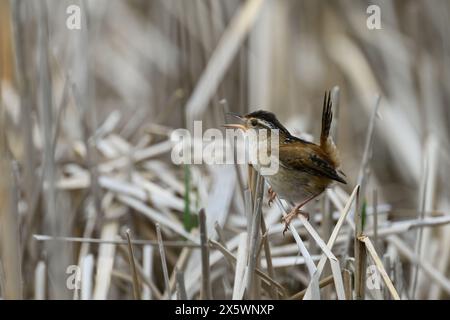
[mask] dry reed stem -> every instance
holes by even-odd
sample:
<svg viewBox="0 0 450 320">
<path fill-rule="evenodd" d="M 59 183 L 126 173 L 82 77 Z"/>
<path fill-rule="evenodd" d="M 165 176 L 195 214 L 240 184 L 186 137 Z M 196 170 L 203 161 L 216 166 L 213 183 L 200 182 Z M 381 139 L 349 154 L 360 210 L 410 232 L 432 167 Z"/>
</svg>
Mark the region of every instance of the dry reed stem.
<svg viewBox="0 0 450 320">
<path fill-rule="evenodd" d="M 354 200 L 357 195 L 359 191 L 359 185 L 354 188 L 354 189 L 345 206 L 341 211 L 341 214 L 327 243 L 327 247 L 331 250 L 335 243 L 340 230 L 349 213 Z M 317 271 L 313 276 L 316 281 L 319 280 L 325 266 L 327 260 L 327 256 L 323 253 L 317 266 Z M 307 293 L 304 297 L 309 299 L 313 296 L 311 292 L 312 288 L 311 283 L 308 287 Z"/>
<path fill-rule="evenodd" d="M 436 186 L 438 159 L 438 153 L 439 143 L 433 133 L 426 137 L 424 156 L 424 166 L 423 183 L 420 188 L 422 192 L 419 195 L 419 209 L 418 207 L 419 214 L 418 218 L 422 221 L 425 217 L 426 213 L 434 209 L 434 198 Z M 416 231 L 416 236 L 415 251 L 417 256 L 421 258 L 423 249 L 425 250 L 423 242 L 427 243 L 430 236 L 429 230 L 425 230 L 422 228 Z M 420 270 L 417 265 L 413 268 L 412 279 L 412 283 L 410 297 L 414 299 L 416 292 L 416 287 L 419 282 L 422 286 L 424 281 L 420 274 Z"/>
<path fill-rule="evenodd" d="M 176 223 L 165 216 L 156 211 L 143 203 L 143 202 L 131 197 L 123 195 L 120 195 L 116 198 L 121 202 L 129 206 L 139 212 L 143 214 L 147 217 L 153 221 L 158 223 L 174 231 L 194 243 L 199 243 L 199 241 L 184 229 L 180 223 Z"/>
<path fill-rule="evenodd" d="M 210 276 L 209 263 L 209 254 L 208 237 L 206 227 L 206 217 L 205 210 L 201 209 L 199 213 L 200 229 L 201 254 L 201 258 L 202 264 L 201 262 L 202 272 L 202 282 L 201 299 L 205 299 L 208 300 L 212 299 L 212 292 Z"/>
<path fill-rule="evenodd" d="M 358 301 L 365 298 L 365 290 L 366 260 L 366 248 L 363 242 L 360 241 L 360 237 L 362 236 L 362 220 L 361 216 L 362 212 L 361 207 L 359 188 L 358 187 L 356 195 L 356 208 L 354 216 L 354 223 L 355 227 L 354 234 L 354 246 L 355 268 L 355 297 Z"/>
<path fill-rule="evenodd" d="M 36 162 L 36 156 L 34 149 L 32 130 L 32 109 L 30 85 L 29 77 L 26 76 L 27 65 L 26 60 L 26 52 L 24 46 L 25 31 L 24 22 L 26 18 L 24 12 L 24 1 L 20 0 L 11 2 L 12 17 L 14 37 L 15 65 L 15 73 L 18 86 L 20 101 L 20 123 L 23 130 L 25 155 L 24 176 L 26 182 L 25 187 L 25 192 L 29 209 L 26 218 L 27 222 L 24 228 L 24 237 L 25 241 L 22 245 L 22 259 L 26 245 L 28 242 L 33 220 L 36 212 L 34 203 L 38 203 L 34 200 L 40 192 L 40 188 L 36 188 L 37 180 L 34 173 Z"/>
<path fill-rule="evenodd" d="M 276 281 L 259 269 L 257 267 L 254 272 L 261 277 L 260 278 L 266 281 L 271 285 L 273 285 L 277 287 L 282 295 L 284 296 L 286 291 L 284 287 Z M 231 252 L 222 245 L 216 241 L 210 239 L 210 244 L 220 251 L 223 255 L 229 259 L 232 263 L 236 263 L 237 259 Z"/>
<path fill-rule="evenodd" d="M 176 280 L 176 289 L 177 287 L 178 300 L 187 300 L 187 296 L 184 279 L 184 273 L 175 268 Z"/>
<path fill-rule="evenodd" d="M 133 289 L 134 297 L 137 301 L 141 299 L 141 293 L 140 286 L 136 269 L 135 259 L 132 244 L 131 242 L 130 229 L 127 229 L 125 233 L 126 233 L 128 248 L 128 254 L 130 267 L 132 272 L 133 284 Z"/>
<path fill-rule="evenodd" d="M 243 287 L 245 288 L 244 276 L 245 274 L 248 254 L 247 256 L 247 232 L 242 232 L 239 237 L 239 243 L 237 255 L 236 260 L 236 268 L 234 280 L 233 292 L 232 299 L 235 300 L 242 300 L 244 292 Z"/>
<path fill-rule="evenodd" d="M 297 231 L 291 223 L 288 228 L 291 232 L 299 248 L 300 253 L 302 254 L 305 259 L 306 264 L 308 269 L 308 271 L 311 277 L 312 278 L 317 269 L 310 255 Z M 287 215 L 283 205 L 278 197 L 276 197 L 275 201 L 280 209 L 281 213 L 282 213 L 283 217 Z"/>
<path fill-rule="evenodd" d="M 260 226 L 262 215 L 262 207 L 264 184 L 264 178 L 258 174 L 255 188 L 254 197 L 254 206 L 252 214 L 249 240 L 250 239 L 248 255 L 248 276 L 246 285 L 247 289 L 248 299 L 257 299 L 256 295 L 257 289 L 255 285 L 255 275 L 254 271 L 256 267 L 258 256 L 259 258 L 258 245 L 261 241 L 260 232 Z"/>
<path fill-rule="evenodd" d="M 97 262 L 96 264 L 97 268 L 93 297 L 94 300 L 106 300 L 111 280 L 111 273 L 113 268 L 115 255 L 116 246 L 114 244 L 102 243 L 98 247 Z M 118 230 L 118 225 L 117 221 L 111 221 L 104 224 L 102 228 L 101 235 L 101 239 L 108 241 L 113 239 L 117 236 Z"/>
<path fill-rule="evenodd" d="M 158 244 L 159 242 L 159 249 L 162 267 L 164 278 L 165 285 L 166 289 L 166 294 L 169 300 L 171 300 L 171 294 L 169 278 L 167 265 L 165 252 L 164 249 L 160 226 L 158 222 L 156 225 Z"/>
<path fill-rule="evenodd" d="M 4 130 L 3 112 L 0 107 L 0 171 L 4 173 L 0 178 L 0 262 L 2 266 L 3 273 L 2 277 L 3 287 L 3 294 L 5 299 L 22 299 L 22 282 L 20 253 L 19 228 L 17 218 L 18 217 L 15 199 L 16 197 L 14 183 L 12 177 L 12 168 L 6 156 L 6 138 Z"/>
<path fill-rule="evenodd" d="M 184 273 L 182 270 L 185 270 L 190 257 L 192 252 L 191 248 L 187 247 L 182 249 L 177 260 L 175 265 L 171 276 L 170 279 L 171 292 L 175 292 L 176 290 L 176 270 L 179 270 Z"/>
<path fill-rule="evenodd" d="M 319 281 L 319 288 L 323 288 L 333 283 L 334 281 L 334 276 L 332 275 L 330 275 Z M 289 297 L 290 300 L 298 300 L 303 299 L 307 291 L 307 288 Z"/>
<path fill-rule="evenodd" d="M 34 294 L 34 299 L 37 300 L 44 300 L 46 297 L 46 265 L 44 261 L 39 261 L 36 267 L 35 272 Z"/>
<path fill-rule="evenodd" d="M 397 292 L 391 280 L 387 274 L 382 262 L 381 261 L 372 243 L 368 237 L 363 235 L 363 236 L 358 239 L 365 244 L 368 251 L 375 263 L 377 268 L 381 275 L 389 291 L 394 299 L 395 300 L 400 300 L 399 294 Z"/>
<path fill-rule="evenodd" d="M 378 245 L 378 194 L 376 189 L 374 189 L 373 192 L 372 196 L 374 212 L 373 213 L 373 234 L 375 246 L 376 248 Z"/>
<path fill-rule="evenodd" d="M 81 300 L 91 300 L 92 298 L 93 277 L 94 263 L 94 256 L 91 254 L 84 256 L 81 262 L 81 296 Z"/>
<path fill-rule="evenodd" d="M 351 273 L 348 269 L 344 269 L 343 272 L 343 277 L 345 292 L 346 300 L 352 300 L 353 298 L 352 281 L 352 277 Z"/>
<path fill-rule="evenodd" d="M 266 237 L 263 237 L 264 253 L 266 260 L 267 266 L 267 270 L 269 277 L 274 278 L 275 274 L 272 261 L 272 256 L 268 239 L 267 235 Z M 267 229 L 263 214 L 262 216 L 261 214 L 261 233 L 263 234 L 267 234 Z M 272 283 L 271 286 L 271 298 L 277 300 L 278 298 L 278 294 L 276 288 Z"/>
<path fill-rule="evenodd" d="M 311 280 L 310 284 L 311 288 L 310 287 L 311 298 L 316 300 L 320 299 L 320 294 L 319 283 L 318 279 L 313 276 L 317 272 L 317 268 L 310 254 L 292 223 L 288 227 L 292 234 L 298 246 L 300 252 L 304 258 Z M 283 216 L 283 217 L 287 215 L 283 205 L 280 199 L 276 196 L 275 200 Z"/>
<path fill-rule="evenodd" d="M 35 240 L 40 241 L 59 241 L 76 242 L 98 244 L 128 244 L 127 240 L 106 240 L 94 238 L 76 237 L 55 237 L 47 235 L 35 234 L 33 236 Z M 164 241 L 163 245 L 165 247 L 186 248 L 184 247 L 193 248 L 200 248 L 200 245 L 189 241 L 183 241 Z M 131 239 L 131 243 L 134 245 L 151 246 L 158 246 L 159 244 L 157 240 L 143 240 Z"/>
<path fill-rule="evenodd" d="M 328 259 L 330 263 L 332 271 L 335 284 L 336 293 L 339 300 L 345 300 L 345 295 L 342 277 L 342 273 L 337 259 L 331 251 L 331 250 L 324 242 L 320 237 L 315 230 L 304 216 L 300 215 L 299 218 L 309 233 L 319 246 L 323 253 Z"/>
<path fill-rule="evenodd" d="M 135 265 L 141 281 L 147 285 L 150 289 L 154 297 L 159 300 L 163 298 L 163 295 L 159 290 L 155 284 L 150 277 L 148 277 L 144 271 L 142 266 L 136 261 L 135 260 Z M 119 246 L 118 247 L 120 253 L 121 253 L 125 260 L 128 260 L 128 250 L 126 246 L 122 245 L 121 245 Z M 129 277 L 130 281 L 131 284 L 133 282 L 132 277 Z"/>
<path fill-rule="evenodd" d="M 187 122 L 190 127 L 193 119 L 198 119 L 200 114 L 205 110 L 209 101 L 216 90 L 230 63 L 235 55 L 253 23 L 257 17 L 264 1 L 262 0 L 247 0 L 238 11 L 229 24 L 227 28 L 224 32 L 207 65 L 185 107 Z"/>
<path fill-rule="evenodd" d="M 386 239 L 390 244 L 394 245 L 399 252 L 399 254 L 407 259 L 413 264 L 417 264 L 427 276 L 444 290 L 448 294 L 450 294 L 450 281 L 431 264 L 424 260 L 419 259 L 412 249 L 408 247 L 406 243 L 396 235 L 391 235 Z"/>
</svg>

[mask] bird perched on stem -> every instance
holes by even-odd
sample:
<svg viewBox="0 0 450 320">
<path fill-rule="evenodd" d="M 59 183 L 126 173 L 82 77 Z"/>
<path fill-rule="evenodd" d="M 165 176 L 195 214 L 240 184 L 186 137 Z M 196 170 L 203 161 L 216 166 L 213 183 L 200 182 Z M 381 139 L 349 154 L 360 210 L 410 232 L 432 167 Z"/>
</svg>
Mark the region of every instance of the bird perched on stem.
<svg viewBox="0 0 450 320">
<path fill-rule="evenodd" d="M 304 205 L 318 196 L 334 181 L 347 184 L 342 176 L 343 172 L 339 170 L 340 161 L 337 149 L 330 135 L 330 131 L 332 120 L 332 104 L 330 92 L 325 92 L 322 115 L 322 126 L 320 140 L 320 144 L 309 142 L 294 136 L 281 124 L 273 113 L 261 110 L 242 116 L 231 114 L 244 122 L 240 124 L 228 124 L 224 127 L 241 129 L 245 132 L 251 129 L 257 130 L 266 129 L 269 135 L 276 130 L 279 141 L 278 161 L 279 169 L 275 174 L 267 175 L 260 171 L 258 165 L 253 166 L 269 181 L 269 205 L 277 195 L 291 203 L 293 209 L 283 219 L 285 225 L 284 234 L 293 218 L 300 214 L 309 218 L 309 214 L 301 210 Z M 259 144 L 253 147 L 259 148 Z"/>
</svg>

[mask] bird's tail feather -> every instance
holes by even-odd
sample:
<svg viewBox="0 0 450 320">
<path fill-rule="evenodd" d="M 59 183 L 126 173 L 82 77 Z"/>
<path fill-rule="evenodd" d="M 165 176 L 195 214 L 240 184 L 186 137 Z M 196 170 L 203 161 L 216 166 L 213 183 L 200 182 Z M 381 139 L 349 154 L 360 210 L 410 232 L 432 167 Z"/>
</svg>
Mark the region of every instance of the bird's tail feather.
<svg viewBox="0 0 450 320">
<path fill-rule="evenodd" d="M 324 97 L 322 117 L 322 126 L 320 140 L 320 145 L 321 149 L 325 151 L 331 161 L 336 168 L 340 166 L 340 158 L 336 147 L 330 134 L 330 130 L 332 122 L 333 115 L 332 111 L 332 107 L 331 92 L 327 90 Z"/>
<path fill-rule="evenodd" d="M 322 126 L 320 140 L 320 145 L 324 148 L 326 144 L 329 136 L 333 115 L 332 113 L 332 109 L 331 92 L 329 91 L 325 93 L 323 104 L 322 119 Z"/>
</svg>

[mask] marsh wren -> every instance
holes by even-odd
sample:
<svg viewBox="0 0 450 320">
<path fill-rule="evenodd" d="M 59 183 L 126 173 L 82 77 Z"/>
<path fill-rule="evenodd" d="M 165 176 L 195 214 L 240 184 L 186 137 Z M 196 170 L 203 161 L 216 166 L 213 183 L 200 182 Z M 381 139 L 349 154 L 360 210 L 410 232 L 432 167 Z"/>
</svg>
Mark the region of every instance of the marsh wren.
<svg viewBox="0 0 450 320">
<path fill-rule="evenodd" d="M 250 129 L 259 130 L 264 129 L 270 132 L 276 129 L 279 139 L 279 153 L 278 157 L 279 169 L 274 175 L 264 175 L 258 165 L 254 166 L 265 178 L 270 185 L 269 192 L 270 197 L 269 205 L 277 195 L 291 204 L 294 208 L 283 219 L 285 225 L 284 234 L 293 218 L 300 214 L 309 217 L 308 213 L 299 210 L 306 204 L 318 196 L 334 181 L 347 184 L 342 176 L 343 172 L 338 169 L 340 164 L 338 151 L 329 133 L 332 121 L 332 104 L 330 92 L 325 92 L 322 115 L 322 125 L 319 145 L 294 136 L 281 124 L 273 113 L 261 110 L 242 116 L 231 114 L 244 122 L 240 124 L 228 124 L 224 127 L 241 129 L 246 132 Z"/>
</svg>

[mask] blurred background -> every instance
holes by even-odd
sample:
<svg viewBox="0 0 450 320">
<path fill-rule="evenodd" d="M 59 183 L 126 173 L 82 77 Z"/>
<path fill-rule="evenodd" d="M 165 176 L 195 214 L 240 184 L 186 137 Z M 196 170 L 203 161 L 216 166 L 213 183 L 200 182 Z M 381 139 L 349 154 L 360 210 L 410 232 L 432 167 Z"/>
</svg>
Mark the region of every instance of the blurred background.
<svg viewBox="0 0 450 320">
<path fill-rule="evenodd" d="M 358 183 L 365 229 L 401 299 L 446 299 L 450 297 L 450 260 L 449 194 L 450 50 L 450 3 L 444 0 L 416 1 L 208 0 L 84 0 L 0 1 L 0 157 L 0 298 L 50 299 L 287 298 L 307 288 L 311 276 L 291 234 L 283 236 L 280 207 L 269 207 L 265 198 L 262 210 L 266 232 L 258 233 L 260 249 L 247 240 L 247 254 L 238 251 L 242 235 L 251 235 L 252 217 L 248 213 L 249 188 L 247 166 L 224 165 L 174 165 L 170 158 L 172 129 L 191 128 L 193 120 L 203 120 L 203 129 L 220 127 L 226 122 L 225 111 L 244 113 L 259 109 L 273 111 L 292 133 L 317 142 L 320 132 L 323 92 L 332 88 L 335 114 L 332 130 L 349 184 L 334 187 L 309 209 L 318 213 L 311 223 L 326 243 L 341 211 Z M 333 250 L 340 263 L 351 299 L 355 269 L 351 225 L 344 224 Z M 278 284 L 256 277 L 251 288 L 242 286 L 245 268 L 256 268 L 250 262 L 251 248 L 259 250 L 255 266 Z M 322 250 L 297 220 L 296 227 L 316 265 Z M 205 208 L 207 237 L 217 243 L 206 250 L 199 236 L 199 209 Z M 365 291 L 365 299 L 391 299 L 383 280 L 380 288 Z M 322 282 L 320 299 L 337 299 L 337 289 Z M 207 278 L 198 262 L 209 252 Z M 127 229 L 134 245 L 127 246 Z M 222 243 L 229 256 L 216 248 Z M 327 266 L 322 278 L 332 274 Z M 378 19 L 380 29 L 370 27 Z"/>
</svg>

